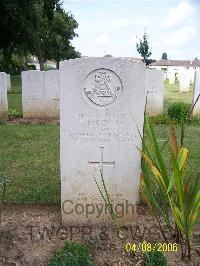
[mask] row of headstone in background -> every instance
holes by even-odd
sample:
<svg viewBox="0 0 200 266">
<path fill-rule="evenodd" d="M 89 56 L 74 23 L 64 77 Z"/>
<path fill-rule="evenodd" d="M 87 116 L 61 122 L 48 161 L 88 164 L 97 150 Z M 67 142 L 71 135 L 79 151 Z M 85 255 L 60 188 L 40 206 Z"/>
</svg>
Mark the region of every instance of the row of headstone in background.
<svg viewBox="0 0 200 266">
<path fill-rule="evenodd" d="M 22 94 L 23 116 L 25 118 L 31 118 L 46 119 L 59 118 L 59 70 L 41 71 L 33 71 L 26 71 L 22 72 Z M 160 114 L 163 110 L 163 93 L 164 87 L 163 72 L 159 70 L 151 69 L 146 69 L 144 78 L 144 80 L 146 76 L 146 92 L 148 92 L 147 101 L 147 110 L 150 115 Z"/>
<path fill-rule="evenodd" d="M 60 99 L 59 93 L 60 89 L 59 88 L 59 70 L 39 71 L 32 70 L 30 71 L 26 71 L 22 72 L 22 96 L 23 116 L 24 118 L 53 119 L 59 119 L 59 97 Z"/>
<path fill-rule="evenodd" d="M 193 110 L 193 115 L 200 115 L 200 71 L 196 71 L 195 73 L 194 88 L 194 93 L 193 104 L 195 104 L 195 106 Z M 196 105 L 195 103 L 196 101 Z"/>
<path fill-rule="evenodd" d="M 8 114 L 8 107 L 7 94 L 9 83 L 9 78 L 8 74 L 7 74 L 4 72 L 0 72 L 0 118 L 7 118 Z"/>
<path fill-rule="evenodd" d="M 146 110 L 149 115 L 154 115 L 161 114 L 163 113 L 163 109 L 164 89 L 164 71 L 154 69 L 148 68 L 150 69 L 146 69 L 146 85 L 147 101 Z"/>
<path fill-rule="evenodd" d="M 179 91 L 182 92 L 189 92 L 190 86 L 190 84 L 194 82 L 194 77 L 195 73 L 194 71 L 186 70 L 180 70 L 182 71 L 178 71 L 177 73 L 173 71 L 168 71 L 165 76 L 165 78 L 168 78 L 169 82 L 169 84 L 174 84 L 176 79 L 178 79 L 179 83 Z"/>
<path fill-rule="evenodd" d="M 10 92 L 11 92 L 11 79 L 10 74 L 7 74 L 7 91 Z"/>
</svg>

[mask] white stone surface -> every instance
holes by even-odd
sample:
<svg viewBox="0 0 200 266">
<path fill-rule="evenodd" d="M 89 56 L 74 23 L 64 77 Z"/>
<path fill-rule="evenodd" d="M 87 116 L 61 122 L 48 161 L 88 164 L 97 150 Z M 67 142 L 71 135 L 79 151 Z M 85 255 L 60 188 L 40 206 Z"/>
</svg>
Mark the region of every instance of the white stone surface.
<svg viewBox="0 0 200 266">
<path fill-rule="evenodd" d="M 45 107 L 44 105 L 45 111 L 45 116 L 46 118 L 57 119 L 59 118 L 59 100 L 60 96 L 59 79 L 59 70 L 48 70 L 50 71 L 45 71 Z"/>
<path fill-rule="evenodd" d="M 26 71 L 22 72 L 22 93 L 23 115 L 24 118 L 53 119 L 58 119 L 59 117 L 59 70 L 41 71 L 29 70 L 31 71 Z"/>
<path fill-rule="evenodd" d="M 8 110 L 7 93 L 7 74 L 3 72 L 0 72 L 0 118 L 6 118 L 8 114 Z"/>
<path fill-rule="evenodd" d="M 8 88 L 7 91 L 10 92 L 11 92 L 11 81 L 10 74 L 7 74 L 7 84 Z"/>
<path fill-rule="evenodd" d="M 29 70 L 31 71 L 26 71 L 22 72 L 22 96 L 23 116 L 25 118 L 45 118 L 44 111 L 45 98 L 44 93 L 45 80 L 45 76 L 43 71 Z"/>
<path fill-rule="evenodd" d="M 164 74 L 162 70 L 150 69 L 146 69 L 146 83 L 147 99 L 147 103 L 146 110 L 148 114 L 153 115 L 162 114 L 163 112 L 163 104 L 164 84 Z"/>
<path fill-rule="evenodd" d="M 195 106 L 193 110 L 193 115 L 197 115 L 200 116 L 200 71 L 196 71 L 195 74 L 194 88 L 194 92 L 193 105 L 196 102 Z"/>
<path fill-rule="evenodd" d="M 179 91 L 182 92 L 189 92 L 190 84 L 191 75 L 190 75 L 189 71 L 186 70 L 184 71 L 179 72 L 178 78 L 179 80 Z"/>
<path fill-rule="evenodd" d="M 169 84 L 174 84 L 175 82 L 175 72 L 172 72 L 168 71 L 167 74 L 169 80 Z"/>
<path fill-rule="evenodd" d="M 194 83 L 195 74 L 195 70 L 187 70 L 189 71 L 190 79 L 190 83 Z"/>
<path fill-rule="evenodd" d="M 60 125 L 61 185 L 62 219 L 64 224 L 102 224 L 111 222 L 110 215 L 105 213 L 105 207 L 97 187 L 95 183 L 93 175 L 96 177 L 98 183 L 102 188 L 100 169 L 102 171 L 108 191 L 112 200 L 114 209 L 120 211 L 120 207 L 125 209 L 121 219 L 123 223 L 130 223 L 136 216 L 136 210 L 133 210 L 133 206 L 138 199 L 139 191 L 140 175 L 141 171 L 140 166 L 141 157 L 137 147 L 141 148 L 142 143 L 137 128 L 136 123 L 142 135 L 145 99 L 145 65 L 124 59 L 114 58 L 84 58 L 71 60 L 60 62 Z M 94 214 L 87 215 L 86 208 L 90 206 L 89 210 Z M 97 207 L 104 210 L 99 216 Z M 129 204 L 133 204 L 126 208 Z"/>
</svg>

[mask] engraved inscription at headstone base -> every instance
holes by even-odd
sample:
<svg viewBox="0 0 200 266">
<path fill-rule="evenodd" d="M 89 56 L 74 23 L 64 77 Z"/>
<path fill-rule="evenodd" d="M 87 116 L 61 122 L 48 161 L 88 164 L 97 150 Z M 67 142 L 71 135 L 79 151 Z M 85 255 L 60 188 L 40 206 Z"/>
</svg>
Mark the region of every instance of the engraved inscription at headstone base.
<svg viewBox="0 0 200 266">
<path fill-rule="evenodd" d="M 102 188 L 102 180 L 101 176 L 103 175 L 114 209 L 120 213 L 121 221 L 125 224 L 131 222 L 137 216 L 134 207 L 138 198 L 140 178 L 140 165 L 141 157 L 137 147 L 141 148 L 141 139 L 139 135 L 138 130 L 142 133 L 144 113 L 145 97 L 145 65 L 124 59 L 104 58 L 84 58 L 72 60 L 64 61 L 60 63 L 60 129 L 61 193 L 62 219 L 64 224 L 86 225 L 91 224 L 112 224 L 112 221 L 100 194 L 94 179 L 95 179 Z"/>
</svg>

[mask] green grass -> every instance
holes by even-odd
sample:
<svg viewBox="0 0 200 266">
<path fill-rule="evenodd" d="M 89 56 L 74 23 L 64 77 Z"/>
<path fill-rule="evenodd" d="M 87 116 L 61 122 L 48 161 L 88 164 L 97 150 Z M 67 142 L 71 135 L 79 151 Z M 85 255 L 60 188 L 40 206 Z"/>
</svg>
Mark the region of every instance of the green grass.
<svg viewBox="0 0 200 266">
<path fill-rule="evenodd" d="M 11 78 L 11 93 L 20 93 L 22 92 L 21 79 L 21 75 L 12 75 Z"/>
<path fill-rule="evenodd" d="M 0 175 L 10 176 L 12 179 L 7 191 L 6 196 L 7 202 L 18 203 L 28 203 L 32 202 L 49 203 L 57 203 L 60 199 L 60 184 L 59 161 L 59 127 L 51 125 L 0 125 Z"/>
<path fill-rule="evenodd" d="M 199 159 L 200 149 L 200 141 L 199 137 L 200 131 L 200 126 L 190 126 L 190 125 L 185 127 L 184 147 L 189 148 L 189 161 L 190 165 L 194 171 L 194 173 L 200 173 Z M 169 126 L 165 125 L 156 125 L 155 128 L 156 128 L 156 132 L 158 136 L 160 143 L 165 142 L 166 138 L 169 134 Z M 176 126 L 175 129 L 176 129 L 176 133 L 178 140 L 178 144 L 180 148 L 180 126 Z M 169 157 L 168 153 L 170 152 L 167 148 L 167 144 L 164 148 L 164 155 L 165 157 Z"/>
<path fill-rule="evenodd" d="M 14 110 L 22 116 L 23 116 L 22 105 L 22 97 L 21 90 L 22 92 L 21 83 L 21 75 L 13 75 L 15 76 L 11 76 L 11 91 L 8 95 L 8 105 L 9 113 L 10 113 Z"/>
<path fill-rule="evenodd" d="M 180 93 L 179 91 L 179 87 L 178 83 L 172 84 L 168 84 L 168 82 L 165 82 L 164 97 L 164 113 L 167 113 L 168 108 L 173 102 L 182 101 L 188 103 L 192 103 L 193 97 L 193 85 L 190 85 L 190 89 L 189 93 Z"/>
<path fill-rule="evenodd" d="M 8 99 L 9 113 L 11 110 L 15 110 L 20 114 L 22 115 L 20 116 L 23 116 L 22 105 L 22 99 L 21 94 L 8 94 Z"/>
<path fill-rule="evenodd" d="M 60 200 L 60 178 L 59 145 L 59 126 L 49 125 L 0 125 L 0 175 L 10 176 L 12 179 L 6 194 L 6 201 L 12 203 L 58 203 Z M 185 146 L 190 148 L 190 164 L 195 169 L 195 173 L 200 172 L 199 164 L 200 144 L 200 140 L 199 135 L 200 131 L 200 127 L 194 126 L 189 126 L 186 131 Z M 160 142 L 164 143 L 165 140 L 168 134 L 168 126 L 164 125 L 157 125 L 156 129 Z M 165 155 L 167 155 L 167 151 L 165 151 Z"/>
<path fill-rule="evenodd" d="M 55 252 L 54 256 L 51 261 L 50 266 L 65 266 L 63 265 L 70 266 L 93 266 L 95 265 L 93 260 L 90 254 L 90 248 L 87 246 L 82 244 L 78 244 L 70 241 L 66 241 L 64 247 L 61 249 Z"/>
</svg>

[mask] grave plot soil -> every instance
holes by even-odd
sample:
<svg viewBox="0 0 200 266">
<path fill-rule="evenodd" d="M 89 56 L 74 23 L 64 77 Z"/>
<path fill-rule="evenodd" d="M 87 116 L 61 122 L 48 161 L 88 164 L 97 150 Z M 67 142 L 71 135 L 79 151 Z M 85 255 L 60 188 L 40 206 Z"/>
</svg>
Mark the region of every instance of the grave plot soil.
<svg viewBox="0 0 200 266">
<path fill-rule="evenodd" d="M 123 229 L 123 235 L 118 235 L 116 229 L 80 227 L 73 226 L 67 227 L 62 226 L 61 222 L 60 205 L 5 205 L 3 209 L 2 218 L 2 224 L 0 228 L 0 266 L 6 265 L 23 265 L 38 266 L 49 265 L 54 252 L 56 250 L 63 247 L 65 240 L 72 240 L 79 243 L 86 243 L 91 245 L 91 254 L 95 259 L 96 265 L 102 266 L 135 265 L 143 265 L 143 254 L 138 247 L 138 252 L 129 254 L 124 248 L 127 243 L 135 243 L 139 248 L 139 244 L 145 240 L 150 243 L 164 243 L 156 222 L 148 213 L 146 209 L 142 206 L 138 207 L 138 221 L 131 226 Z M 197 241 L 191 244 L 193 248 L 192 257 L 192 262 L 188 263 L 180 260 L 180 252 L 165 252 L 169 265 L 200 265 L 200 245 Z M 195 235 L 199 237 L 199 227 Z"/>
</svg>

